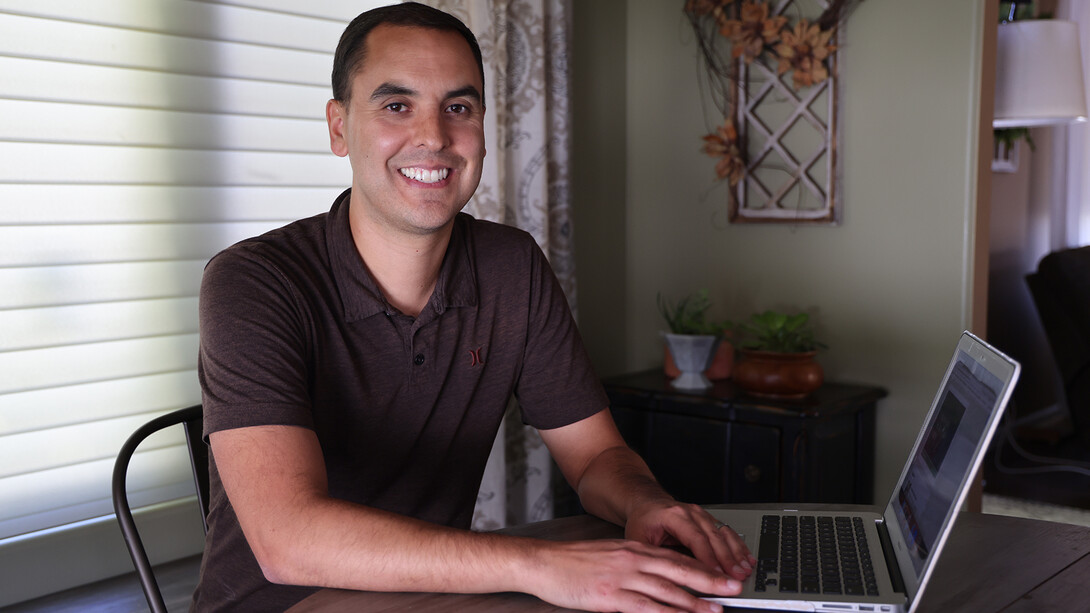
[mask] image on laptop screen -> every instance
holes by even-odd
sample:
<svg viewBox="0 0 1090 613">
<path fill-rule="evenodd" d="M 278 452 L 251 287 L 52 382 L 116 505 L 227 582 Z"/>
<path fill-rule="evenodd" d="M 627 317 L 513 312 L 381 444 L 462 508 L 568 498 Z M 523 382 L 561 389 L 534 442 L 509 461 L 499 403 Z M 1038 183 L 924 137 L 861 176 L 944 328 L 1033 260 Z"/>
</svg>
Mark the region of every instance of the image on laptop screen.
<svg viewBox="0 0 1090 613">
<path fill-rule="evenodd" d="M 1002 392 L 1003 381 L 959 351 L 958 360 L 942 392 L 937 409 L 926 427 L 925 435 L 914 456 L 904 482 L 897 494 L 896 515 L 907 541 L 912 562 L 918 574 L 923 568 L 955 500 L 962 481 L 968 478 L 969 467 L 998 395 Z"/>
</svg>

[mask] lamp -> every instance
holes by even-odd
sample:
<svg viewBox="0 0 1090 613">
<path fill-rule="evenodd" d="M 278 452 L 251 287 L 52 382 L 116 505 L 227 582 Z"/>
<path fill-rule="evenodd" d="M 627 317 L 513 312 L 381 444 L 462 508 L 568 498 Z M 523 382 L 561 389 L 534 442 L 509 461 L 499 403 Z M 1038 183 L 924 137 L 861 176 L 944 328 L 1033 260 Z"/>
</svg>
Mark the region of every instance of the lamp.
<svg viewBox="0 0 1090 613">
<path fill-rule="evenodd" d="M 998 28 L 996 67 L 997 71 L 993 128 L 1045 126 L 1087 120 L 1087 110 L 1077 25 L 1073 22 L 1047 19 L 1004 22 Z"/>
</svg>

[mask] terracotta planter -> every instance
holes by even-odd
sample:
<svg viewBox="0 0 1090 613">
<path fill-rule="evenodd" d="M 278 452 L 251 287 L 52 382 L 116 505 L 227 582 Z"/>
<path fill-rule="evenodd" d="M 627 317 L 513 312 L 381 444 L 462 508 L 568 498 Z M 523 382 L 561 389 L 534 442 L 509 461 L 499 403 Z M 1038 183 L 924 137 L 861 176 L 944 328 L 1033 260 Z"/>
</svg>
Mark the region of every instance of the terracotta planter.
<svg viewBox="0 0 1090 613">
<path fill-rule="evenodd" d="M 734 364 L 734 347 L 728 340 L 722 340 L 717 349 L 712 362 L 704 374 L 710 381 L 725 380 L 731 377 Z M 666 376 L 672 379 L 677 377 L 680 373 L 671 355 L 669 345 L 664 344 L 664 371 Z"/>
<path fill-rule="evenodd" d="M 734 382 L 741 388 L 750 394 L 776 398 L 803 398 L 819 388 L 823 382 L 823 368 L 814 360 L 816 352 L 794 353 L 783 353 L 749 350 L 740 350 L 740 359 L 734 369 Z"/>
</svg>

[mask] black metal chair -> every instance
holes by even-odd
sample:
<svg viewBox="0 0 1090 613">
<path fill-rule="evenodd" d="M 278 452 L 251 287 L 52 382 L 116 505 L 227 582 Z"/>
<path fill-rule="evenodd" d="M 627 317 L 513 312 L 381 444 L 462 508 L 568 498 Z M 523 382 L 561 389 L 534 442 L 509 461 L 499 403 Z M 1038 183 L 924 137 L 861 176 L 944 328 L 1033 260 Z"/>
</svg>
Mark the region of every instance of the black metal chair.
<svg viewBox="0 0 1090 613">
<path fill-rule="evenodd" d="M 197 405 L 169 413 L 153 419 L 136 430 L 123 445 L 115 462 L 112 480 L 112 495 L 114 508 L 125 542 L 137 571 L 139 579 L 152 613 L 165 613 L 167 609 L 129 506 L 126 488 L 126 479 L 129 462 L 140 443 L 154 433 L 168 427 L 180 424 L 184 426 L 198 500 L 201 507 L 205 533 L 207 530 L 207 522 L 209 491 L 208 450 L 202 438 L 203 415 L 201 406 Z"/>
</svg>

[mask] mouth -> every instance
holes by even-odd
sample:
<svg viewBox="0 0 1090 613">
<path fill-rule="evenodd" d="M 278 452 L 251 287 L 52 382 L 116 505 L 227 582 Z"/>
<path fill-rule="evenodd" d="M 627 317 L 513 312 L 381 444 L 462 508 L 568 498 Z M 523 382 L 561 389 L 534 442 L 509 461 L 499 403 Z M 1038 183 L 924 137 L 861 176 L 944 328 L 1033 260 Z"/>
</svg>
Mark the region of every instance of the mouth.
<svg viewBox="0 0 1090 613">
<path fill-rule="evenodd" d="M 433 184 L 438 183 L 444 180 L 450 175 L 450 168 L 428 169 L 413 167 L 408 167 L 399 169 L 400 174 L 411 180 L 427 184 Z"/>
</svg>

